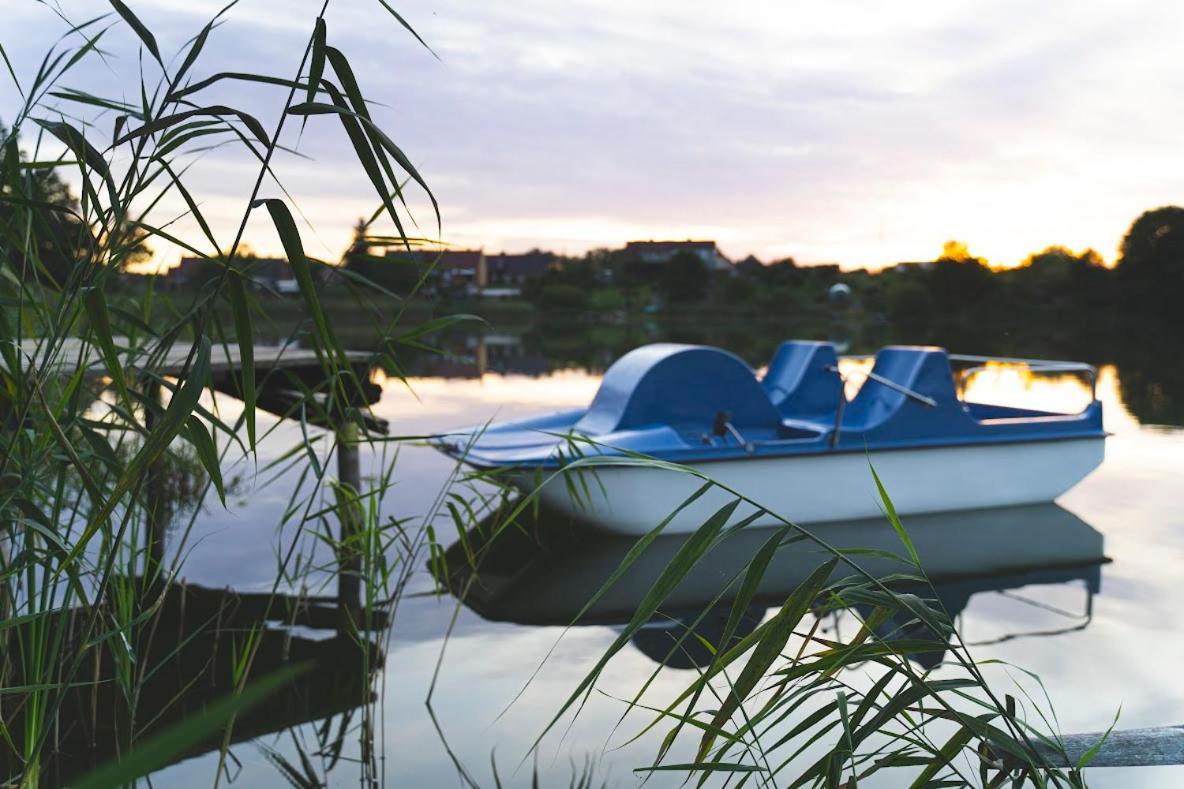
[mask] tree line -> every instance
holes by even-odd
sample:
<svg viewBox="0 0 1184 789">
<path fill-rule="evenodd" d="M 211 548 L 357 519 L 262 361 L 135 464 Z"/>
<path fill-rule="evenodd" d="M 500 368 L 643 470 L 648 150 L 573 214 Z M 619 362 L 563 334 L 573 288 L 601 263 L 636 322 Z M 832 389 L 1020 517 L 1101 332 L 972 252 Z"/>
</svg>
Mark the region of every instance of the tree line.
<svg viewBox="0 0 1184 789">
<path fill-rule="evenodd" d="M 1030 255 L 1017 266 L 999 269 L 973 253 L 961 242 L 949 241 L 935 260 L 897 265 L 878 271 L 842 271 L 836 266 L 799 266 L 791 257 L 765 265 L 740 264 L 731 272 L 712 271 L 694 254 L 679 254 L 663 265 L 629 260 L 620 250 L 596 250 L 581 258 L 568 260 L 524 289 L 524 296 L 546 310 L 607 309 L 657 305 L 669 308 L 722 307 L 757 314 L 826 314 L 848 308 L 905 328 L 971 322 L 981 325 L 1033 322 L 1060 322 L 1070 329 L 1099 318 L 1158 322 L 1177 318 L 1184 295 L 1184 208 L 1167 206 L 1143 212 L 1132 224 L 1121 243 L 1115 265 L 1109 266 L 1092 248 L 1079 253 L 1057 244 Z M 831 297 L 834 284 L 847 284 L 851 299 L 837 302 Z"/>
</svg>

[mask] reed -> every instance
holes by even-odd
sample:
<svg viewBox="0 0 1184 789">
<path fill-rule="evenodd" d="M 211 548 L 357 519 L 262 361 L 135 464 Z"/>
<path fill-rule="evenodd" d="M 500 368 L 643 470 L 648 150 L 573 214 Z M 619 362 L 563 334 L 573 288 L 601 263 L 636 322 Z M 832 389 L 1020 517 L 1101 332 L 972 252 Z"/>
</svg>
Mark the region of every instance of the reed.
<svg viewBox="0 0 1184 789">
<path fill-rule="evenodd" d="M 382 652 L 411 577 L 443 554 L 434 529 L 446 521 L 462 536 L 497 511 L 491 540 L 531 510 L 532 497 L 511 505 L 495 479 L 454 469 L 427 510 L 412 523 L 384 517 L 383 501 L 396 486 L 399 445 L 423 436 L 385 437 L 371 430 L 367 387 L 322 309 L 316 282 L 331 266 L 306 254 L 299 211 L 287 197 L 282 173 L 307 123 L 338 124 L 376 198 L 363 232 L 410 247 L 425 242 L 410 206 L 422 205 L 439 236 L 440 208 L 413 161 L 377 123 L 348 55 L 334 45 L 323 5 L 286 72 L 228 72 L 209 62 L 205 47 L 234 17 L 231 1 L 174 53 L 162 52 L 148 22 L 121 0 L 110 0 L 110 12 L 80 21 L 47 6 L 63 35 L 30 74 L 17 74 L 0 42 L 0 59 L 23 100 L 0 134 L 0 682 L 2 778 L 24 787 L 66 781 L 94 786 L 132 783 L 207 742 L 221 754 L 211 784 L 225 780 L 231 743 L 254 732 L 254 713 L 292 683 L 348 656 L 352 678 L 329 672 L 358 710 L 316 733 L 319 764 L 298 746 L 299 765 L 273 751 L 266 757 L 297 786 L 326 782 L 349 737 L 357 739 L 361 779 L 382 783 L 381 718 L 374 709 Z M 643 772 L 674 771 L 737 783 L 850 785 L 888 769 L 913 770 L 918 786 L 950 781 L 1080 785 L 1079 770 L 1054 770 L 1040 756 L 1049 720 L 1029 721 L 1023 705 L 998 696 L 935 602 L 894 590 L 896 581 L 925 581 L 915 555 L 885 493 L 885 508 L 904 545 L 899 578 L 875 578 L 859 570 L 859 555 L 834 549 L 786 521 L 738 578 L 728 623 L 710 666 L 669 706 L 645 710 L 640 692 L 626 708 L 654 716 L 643 728 L 668 727 L 661 749 Z M 178 583 L 201 506 L 225 506 L 238 477 L 296 480 L 277 532 L 276 581 L 262 596 L 217 594 Z M 253 290 L 243 235 L 255 216 L 270 221 L 298 281 L 305 318 L 290 338 L 314 349 L 320 375 L 286 383 L 300 392 L 282 413 L 300 427 L 301 441 L 271 462 L 259 462 L 258 448 L 275 430 L 256 421 L 270 381 L 256 375 L 255 341 L 266 312 Z M 618 639 L 558 710 L 552 726 L 577 710 L 630 635 L 660 612 L 666 593 L 718 544 L 748 524 L 734 515 L 746 499 L 736 498 L 702 526 L 657 581 Z M 253 161 L 255 175 L 232 232 L 219 236 L 187 183 L 203 152 L 233 150 Z M 185 305 L 149 290 L 133 298 L 116 288 L 120 271 L 162 243 L 205 260 L 214 272 Z M 811 543 L 832 556 L 753 633 L 737 636 L 740 620 L 773 553 Z M 372 362 L 398 372 L 401 349 L 430 349 L 429 338 L 466 315 L 407 324 L 403 300 L 354 275 L 348 282 L 360 298 L 381 298 L 382 337 Z M 85 776 L 64 775 L 55 761 L 70 724 L 99 727 L 110 723 L 119 759 Z M 159 678 L 170 670 L 189 670 L 193 651 L 221 697 L 195 716 L 176 713 L 192 683 L 167 700 L 154 699 Z M 595 468 L 612 461 L 694 472 L 645 458 L 583 458 L 576 439 L 562 481 L 576 498 L 597 495 Z M 110 96 L 70 88 L 75 72 L 117 61 L 138 66 Z M 267 623 L 321 622 L 331 615 L 338 637 L 325 647 L 277 637 Z M 366 480 L 334 479 L 331 459 L 357 442 L 375 455 L 377 471 Z M 241 360 L 231 384 L 245 407 L 230 418 L 213 395 L 215 361 L 230 356 Z M 949 647 L 960 668 L 959 678 L 934 679 L 909 663 L 909 656 Z M 855 606 L 865 611 L 855 638 L 842 642 L 822 634 L 818 617 Z M 256 102 L 229 105 L 214 96 L 229 83 L 258 87 Z M 326 609 L 330 580 L 344 572 L 358 593 Z M 418 45 L 427 45 L 384 0 L 373 9 Z M 591 764 L 574 769 L 572 785 L 593 785 Z M 164 359 L 184 347 L 182 369 L 165 374 Z M 187 506 L 165 511 L 161 501 L 186 491 Z M 626 561 L 634 561 L 664 526 L 658 523 Z M 332 661 L 299 660 L 299 650 L 331 653 Z M 859 666 L 876 673 L 870 685 L 851 679 Z M 801 751 L 823 748 L 813 764 L 799 765 Z M 691 738 L 691 761 L 670 761 Z M 457 760 L 458 774 L 475 786 L 471 773 Z"/>
<path fill-rule="evenodd" d="M 333 42 L 323 8 L 309 23 L 308 43 L 283 73 L 231 73 L 210 62 L 206 47 L 232 19 L 235 2 L 228 3 L 174 54 L 162 52 L 149 24 L 124 2 L 111 0 L 109 12 L 80 21 L 47 6 L 46 18 L 63 33 L 32 74 L 18 74 L 0 41 L 0 59 L 23 101 L 0 132 L 0 385 L 0 542 L 4 549 L 0 591 L 5 777 L 25 785 L 41 784 L 43 757 L 57 750 L 61 720 L 76 716 L 89 688 L 91 716 L 107 715 L 98 698 L 115 703 L 120 752 L 173 753 L 217 731 L 224 759 L 237 719 L 279 682 L 261 677 L 255 663 L 267 640 L 259 622 L 229 634 L 228 700 L 199 723 L 185 721 L 164 745 L 146 734 L 163 711 L 144 708 L 141 695 L 199 633 L 182 633 L 177 648 L 168 648 L 159 611 L 170 602 L 197 512 L 209 496 L 224 506 L 233 486 L 226 468 L 259 480 L 299 465 L 302 477 L 284 519 L 274 587 L 261 613 L 265 620 L 295 590 L 305 596 L 318 568 L 310 559 L 319 541 L 360 560 L 352 564 L 361 595 L 341 616 L 342 637 L 373 643 L 376 626 L 423 541 L 377 515 L 395 465 L 385 439 L 367 429 L 365 382 L 349 362 L 319 303 L 316 280 L 329 266 L 307 255 L 281 173 L 305 125 L 317 122 L 340 126 L 375 194 L 376 207 L 364 229 L 387 223 L 408 247 L 423 240 L 408 233 L 413 192 L 423 197 L 438 230 L 436 201 L 410 159 L 373 119 L 350 60 Z M 322 370 L 314 383 L 290 382 L 302 391 L 286 415 L 301 423 L 304 440 L 273 464 L 258 464 L 256 450 L 269 433 L 256 425 L 257 406 L 269 382 L 256 379 L 255 336 L 264 312 L 252 286 L 253 261 L 241 242 L 254 216 L 268 217 L 296 276 L 306 318 L 289 339 L 312 345 Z M 256 173 L 233 232 L 219 236 L 187 183 L 203 152 L 236 150 L 255 163 Z M 120 271 L 162 243 L 204 260 L 213 272 L 187 304 L 160 298 L 151 284 L 142 298 L 130 298 L 117 287 Z M 373 485 L 332 480 L 327 462 L 337 443 L 309 428 L 326 423 L 389 460 Z M 448 319 L 411 327 L 401 324 L 399 303 L 388 313 L 375 362 L 397 370 L 396 351 L 450 324 Z M 246 407 L 232 419 L 223 415 L 213 394 L 212 359 L 233 355 L 241 361 L 232 384 Z M 95 95 L 69 86 L 78 70 L 114 65 L 132 68 L 135 85 L 117 84 L 111 95 Z M 215 95 L 227 82 L 265 89 L 253 104 L 227 104 Z M 132 771 L 96 773 L 93 782 L 127 781 L 161 764 L 150 757 Z M 165 510 L 179 483 L 195 502 L 189 513 Z M 419 39 L 398 13 L 381 2 L 374 8 L 398 30 Z M 181 370 L 162 373 L 162 360 L 186 347 Z M 363 676 L 372 677 L 374 650 L 360 649 Z M 332 523 L 343 516 L 355 527 L 338 536 Z M 165 528 L 172 528 L 170 557 L 160 548 Z M 225 612 L 219 607 L 208 624 L 217 629 Z M 354 277 L 355 290 L 376 289 Z"/>
<path fill-rule="evenodd" d="M 905 773 L 911 786 L 1085 786 L 1084 771 L 1106 736 L 1076 759 L 1069 758 L 1059 734 L 1055 712 L 1038 676 L 994 661 L 976 661 L 944 607 L 886 491 L 869 463 L 869 473 L 879 489 L 886 523 L 899 537 L 900 550 L 838 549 L 813 533 L 694 469 L 638 455 L 599 455 L 586 439 L 570 438 L 569 462 L 472 534 L 464 551 L 470 565 L 459 575 L 439 562 L 433 567 L 438 578 L 462 598 L 480 578 L 482 561 L 505 533 L 542 528 L 531 517 L 543 485 L 562 485 L 577 503 L 596 495 L 596 470 L 612 466 L 635 466 L 694 476 L 702 486 L 677 509 L 681 510 L 716 488 L 732 499 L 682 542 L 659 574 L 644 576 L 650 588 L 602 656 L 561 704 L 534 744 L 537 749 L 552 730 L 580 714 L 610 662 L 647 623 L 674 616 L 665 606 L 669 596 L 698 566 L 713 562 L 713 552 L 766 515 L 780 521 L 780 528 L 762 528 L 763 545 L 671 643 L 665 659 L 624 704 L 617 728 L 641 717 L 625 744 L 657 732 L 661 743 L 650 765 L 637 768 L 638 774 L 678 772 L 699 783 L 846 787 L 877 780 L 886 772 Z M 818 566 L 753 630 L 741 627 L 777 554 L 783 550 L 818 555 Z M 713 658 L 674 700 L 655 706 L 646 695 L 663 666 L 680 653 L 705 647 Z M 676 513 L 638 540 L 570 624 L 578 624 L 595 603 L 636 566 Z M 722 605 L 729 612 L 722 633 L 709 642 L 698 630 L 705 616 Z M 898 572 L 870 574 L 861 563 L 869 557 L 895 564 Z M 845 639 L 824 624 L 843 616 L 853 621 L 853 635 Z M 1005 683 L 1015 695 L 1001 693 Z"/>
</svg>

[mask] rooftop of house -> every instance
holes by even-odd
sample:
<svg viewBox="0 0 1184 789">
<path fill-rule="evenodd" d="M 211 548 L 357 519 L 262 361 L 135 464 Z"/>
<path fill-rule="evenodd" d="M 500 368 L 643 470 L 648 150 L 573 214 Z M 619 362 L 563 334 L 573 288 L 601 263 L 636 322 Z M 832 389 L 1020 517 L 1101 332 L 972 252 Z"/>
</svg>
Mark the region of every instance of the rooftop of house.
<svg viewBox="0 0 1184 789">
<path fill-rule="evenodd" d="M 403 250 L 392 250 L 387 252 L 388 257 L 400 258 L 404 260 L 412 259 L 425 264 L 434 264 L 435 271 L 453 271 L 458 270 L 477 271 L 484 256 L 483 250 L 417 250 L 410 252 Z"/>
<path fill-rule="evenodd" d="M 664 240 L 630 241 L 625 244 L 625 252 L 667 252 L 690 251 L 718 251 L 716 242 L 708 240 L 689 240 L 675 241 Z"/>
<path fill-rule="evenodd" d="M 525 253 L 517 254 L 500 253 L 495 255 L 486 255 L 487 269 L 492 273 L 532 275 L 540 275 L 547 271 L 555 262 L 556 257 L 555 253 L 533 250 Z"/>
<path fill-rule="evenodd" d="M 293 276 L 287 260 L 283 258 L 251 257 L 241 258 L 241 263 L 246 267 L 252 277 L 257 277 L 279 279 L 286 279 Z M 193 256 L 186 256 L 181 258 L 179 264 L 168 271 L 166 276 L 182 279 L 188 278 L 204 266 L 215 264 L 212 259 Z"/>
</svg>

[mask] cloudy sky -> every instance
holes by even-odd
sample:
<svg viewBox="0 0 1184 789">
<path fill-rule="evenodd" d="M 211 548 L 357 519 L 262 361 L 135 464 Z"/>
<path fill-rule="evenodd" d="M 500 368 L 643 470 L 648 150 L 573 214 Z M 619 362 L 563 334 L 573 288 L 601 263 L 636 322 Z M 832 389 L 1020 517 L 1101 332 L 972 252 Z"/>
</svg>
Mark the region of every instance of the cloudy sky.
<svg viewBox="0 0 1184 789">
<path fill-rule="evenodd" d="M 436 59 L 394 23 L 375 0 L 332 0 L 327 17 L 329 41 L 349 54 L 378 119 L 422 170 L 441 202 L 445 241 L 511 252 L 538 246 L 572 254 L 637 238 L 716 238 L 726 254 L 869 266 L 934 257 L 946 239 L 957 238 L 998 265 L 1012 263 L 1049 244 L 1096 248 L 1110 261 L 1127 225 L 1144 209 L 1184 201 L 1184 66 L 1178 56 L 1184 4 L 1136 0 L 1124 3 L 1040 2 L 732 2 L 548 0 L 391 0 L 438 54 Z M 277 171 L 311 225 L 305 232 L 310 253 L 335 259 L 348 240 L 352 222 L 376 203 L 336 121 L 315 117 L 301 135 L 284 138 L 308 158 L 281 156 Z M 196 73 L 253 69 L 288 76 L 300 61 L 319 4 L 299 0 L 242 0 L 215 34 Z M 213 150 L 196 161 L 187 179 L 220 234 L 232 234 L 251 184 L 251 164 L 240 154 Z M 0 39 L 22 81 L 64 28 L 48 7 L 25 0 L 0 0 Z M 204 0 L 128 0 L 169 53 L 176 52 L 218 7 Z M 136 46 L 131 34 L 116 30 L 106 44 L 111 57 L 71 74 L 63 84 L 110 94 L 135 90 Z M 208 98 L 250 105 L 269 127 L 284 96 L 276 92 L 221 89 Z M 260 252 L 279 249 L 264 216 L 248 227 L 247 241 Z M 59 0 L 62 11 L 75 22 L 108 9 L 104 3 Z M 0 120 L 12 117 L 20 98 L 8 79 L 0 87 Z M 429 212 L 419 211 L 422 229 L 435 233 Z M 166 263 L 179 253 L 161 248 Z"/>
</svg>

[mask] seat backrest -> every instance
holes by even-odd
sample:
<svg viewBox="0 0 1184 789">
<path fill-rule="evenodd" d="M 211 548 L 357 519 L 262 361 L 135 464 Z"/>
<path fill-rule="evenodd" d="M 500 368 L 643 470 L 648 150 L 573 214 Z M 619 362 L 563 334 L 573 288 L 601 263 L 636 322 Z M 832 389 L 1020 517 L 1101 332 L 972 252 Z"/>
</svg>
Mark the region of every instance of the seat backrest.
<svg viewBox="0 0 1184 789">
<path fill-rule="evenodd" d="M 748 365 L 733 354 L 713 347 L 672 344 L 652 344 L 630 351 L 609 368 L 589 409 L 574 428 L 588 435 L 599 435 L 656 424 L 666 424 L 681 430 L 710 431 L 717 415 L 725 410 L 735 428 L 775 428 L 781 422 L 778 414 Z"/>
<path fill-rule="evenodd" d="M 837 372 L 837 356 L 834 344 L 826 342 L 791 340 L 782 343 L 775 354 L 761 383 L 773 404 L 783 418 L 804 419 L 834 418 L 842 392 L 842 382 Z"/>
<path fill-rule="evenodd" d="M 947 352 L 943 348 L 920 346 L 887 346 L 877 353 L 872 373 L 917 393 L 935 399 L 938 410 L 943 412 L 959 406 Z M 928 409 L 925 405 L 904 393 L 869 378 L 864 381 L 855 397 L 846 408 L 843 419 L 844 432 L 871 430 L 904 413 L 913 413 L 915 409 Z"/>
</svg>

